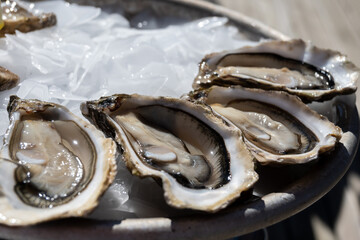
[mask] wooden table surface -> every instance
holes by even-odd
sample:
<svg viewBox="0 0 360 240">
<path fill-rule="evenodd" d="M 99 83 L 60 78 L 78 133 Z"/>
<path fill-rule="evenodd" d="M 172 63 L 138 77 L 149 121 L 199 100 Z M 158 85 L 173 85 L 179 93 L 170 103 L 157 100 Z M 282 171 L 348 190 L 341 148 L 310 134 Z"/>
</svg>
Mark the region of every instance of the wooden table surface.
<svg viewBox="0 0 360 240">
<path fill-rule="evenodd" d="M 266 0 L 215 0 L 214 2 L 244 14 L 258 20 L 290 37 L 310 40 L 319 47 L 334 49 L 346 54 L 356 65 L 360 67 L 360 0 Z M 266 229 L 267 237 L 272 240 L 292 239 L 351 240 L 360 240 L 360 154 L 358 153 L 349 171 L 337 185 L 324 197 L 306 210 L 284 221 Z M 244 236 L 238 239 L 264 239 L 264 230 L 256 233 Z M 358 92 L 357 103 L 358 109 L 360 109 L 360 96 Z"/>
</svg>

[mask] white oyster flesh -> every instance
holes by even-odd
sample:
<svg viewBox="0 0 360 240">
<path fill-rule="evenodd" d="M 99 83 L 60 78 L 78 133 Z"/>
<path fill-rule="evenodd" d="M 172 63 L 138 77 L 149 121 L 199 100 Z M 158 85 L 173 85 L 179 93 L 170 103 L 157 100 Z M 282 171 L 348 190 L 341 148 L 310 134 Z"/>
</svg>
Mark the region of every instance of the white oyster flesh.
<svg viewBox="0 0 360 240">
<path fill-rule="evenodd" d="M 113 137 L 123 150 L 122 158 L 132 173 L 141 176 L 151 176 L 162 180 L 165 199 L 169 205 L 179 208 L 187 208 L 205 211 L 213 212 L 223 208 L 236 199 L 244 191 L 250 188 L 258 178 L 254 170 L 253 158 L 242 140 L 241 132 L 237 128 L 224 123 L 220 117 L 215 116 L 207 106 L 173 98 L 157 97 L 159 98 L 136 95 L 114 95 L 114 96 L 87 103 L 82 105 L 82 113 L 107 134 L 116 133 Z"/>
<path fill-rule="evenodd" d="M 56 128 L 56 124 L 67 124 L 62 121 L 47 122 L 30 120 L 22 121 L 23 127 L 19 139 L 18 146 L 13 146 L 18 148 L 15 155 L 18 160 L 29 168 L 29 172 L 31 179 L 31 183 L 38 189 L 44 190 L 50 198 L 60 198 L 70 196 L 76 189 L 83 179 L 85 170 L 79 156 L 75 155 L 69 143 L 63 142 L 61 137 Z M 93 149 L 89 148 L 83 151 L 91 153 Z M 73 122 L 68 122 L 68 126 L 74 124 Z M 93 157 L 89 156 L 84 159 L 90 159 Z M 42 207 L 39 203 L 36 204 Z"/>
<path fill-rule="evenodd" d="M 286 153 L 299 150 L 302 148 L 307 148 L 307 146 L 311 141 L 304 137 L 298 129 L 292 126 L 293 123 L 284 119 L 285 123 L 273 119 L 272 114 L 258 113 L 255 105 L 253 110 L 247 111 L 241 107 L 248 105 L 255 104 L 257 103 L 242 101 L 244 102 L 238 101 L 237 102 L 228 104 L 225 108 L 223 105 L 215 104 L 211 105 L 214 110 L 227 118 L 243 131 L 247 139 L 252 139 L 267 149 L 272 149 L 277 152 L 282 153 Z M 262 112 L 267 112 L 263 110 Z"/>
<path fill-rule="evenodd" d="M 341 137 L 342 131 L 324 117 L 312 110 L 298 98 L 284 92 L 274 91 L 266 91 L 259 89 L 249 89 L 240 87 L 240 86 L 228 88 L 214 86 L 197 95 L 202 96 L 199 100 L 203 101 L 211 106 L 215 111 L 237 127 L 243 132 L 247 145 L 259 162 L 263 164 L 276 163 L 284 163 L 288 164 L 305 163 L 317 158 L 319 154 L 333 149 Z"/>
<path fill-rule="evenodd" d="M 196 89 L 213 85 L 241 85 L 247 87 L 252 87 L 277 90 L 282 90 L 298 96 L 306 101 L 327 100 L 339 94 L 349 94 L 356 91 L 356 83 L 360 75 L 359 69 L 342 54 L 338 52 L 326 49 L 319 48 L 301 40 L 291 40 L 289 41 L 265 41 L 253 46 L 244 47 L 239 49 L 206 55 L 200 64 L 199 72 L 193 83 L 193 88 Z"/>
<path fill-rule="evenodd" d="M 221 166 L 215 166 L 213 171 L 205 160 L 211 158 L 216 158 L 215 153 L 219 153 L 219 146 L 211 142 L 205 142 L 212 140 L 196 129 L 197 125 L 193 124 L 191 120 L 185 114 L 181 113 L 176 114 L 173 110 L 157 106 L 146 107 L 139 108 L 130 113 L 115 117 L 115 121 L 125 129 L 128 138 L 131 139 L 132 146 L 137 152 L 141 154 L 143 158 L 165 171 L 174 174 L 180 174 L 189 180 L 189 184 L 194 187 L 200 187 L 205 186 L 209 188 L 218 186 L 221 182 Z M 198 132 L 197 138 L 205 140 L 203 143 L 206 147 L 208 157 L 203 155 L 204 149 L 199 149 L 189 143 L 193 137 L 190 133 Z M 147 125 L 141 121 L 138 117 L 144 118 L 148 121 L 158 121 L 157 125 L 161 124 L 164 129 L 158 129 L 154 126 Z M 179 135 L 175 136 L 165 129 L 186 129 L 186 131 L 178 131 Z M 171 119 L 172 116 L 178 116 L 177 119 Z M 173 126 L 177 124 L 182 126 Z M 223 156 L 219 154 L 219 157 Z"/>
<path fill-rule="evenodd" d="M 246 79 L 255 79 L 259 81 L 263 81 L 272 84 L 282 86 L 293 89 L 298 89 L 296 88 L 305 89 L 312 89 L 310 88 L 318 89 L 323 88 L 324 84 L 321 78 L 316 78 L 315 74 L 306 76 L 299 72 L 300 71 L 292 70 L 286 67 L 280 68 L 251 67 L 250 67 L 222 67 L 217 70 L 218 76 L 226 78 L 226 76 L 229 76 Z"/>
<path fill-rule="evenodd" d="M 16 97 L 12 97 L 8 106 L 11 123 L 4 138 L 4 145 L 1 151 L 0 172 L 1 185 L 4 196 L 0 196 L 0 223 L 17 226 L 24 226 L 58 218 L 74 216 L 83 216 L 96 207 L 99 198 L 113 180 L 116 169 L 115 161 L 116 153 L 116 145 L 111 139 L 107 139 L 96 128 L 77 117 L 60 105 L 33 100 L 22 100 Z"/>
</svg>

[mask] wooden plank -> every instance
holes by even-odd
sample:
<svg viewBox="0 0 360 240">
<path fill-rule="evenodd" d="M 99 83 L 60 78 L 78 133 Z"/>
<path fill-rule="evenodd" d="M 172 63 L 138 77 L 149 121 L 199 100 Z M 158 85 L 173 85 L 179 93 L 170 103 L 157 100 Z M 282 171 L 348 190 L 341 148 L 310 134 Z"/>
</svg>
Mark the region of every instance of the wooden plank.
<svg viewBox="0 0 360 240">
<path fill-rule="evenodd" d="M 266 1 L 260 0 L 254 0 L 250 1 L 246 0 L 218 0 L 216 2 L 224 6 L 240 12 L 261 21 L 270 26 L 294 38 L 302 38 L 306 40 L 310 40 L 320 46 L 333 49 L 338 50 L 348 55 L 351 60 L 360 66 L 360 51 L 357 50 L 360 44 L 360 15 L 357 13 L 360 8 L 360 1 L 354 0 L 319 0 L 315 1 L 311 0 L 304 0 L 300 1 L 296 0 L 270 0 Z"/>
</svg>

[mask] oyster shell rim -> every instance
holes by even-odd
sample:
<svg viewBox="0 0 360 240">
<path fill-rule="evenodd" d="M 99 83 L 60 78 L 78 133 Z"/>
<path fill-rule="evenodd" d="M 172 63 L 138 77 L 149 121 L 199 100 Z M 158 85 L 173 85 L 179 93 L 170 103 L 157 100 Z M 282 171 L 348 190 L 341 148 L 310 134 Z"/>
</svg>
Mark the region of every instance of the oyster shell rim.
<svg viewBox="0 0 360 240">
<path fill-rule="evenodd" d="M 11 134 L 16 123 L 20 118 L 22 114 L 17 111 L 21 110 L 30 113 L 38 111 L 43 111 L 50 107 L 60 108 L 63 113 L 69 115 L 66 117 L 75 119 L 77 123 L 92 141 L 97 151 L 103 148 L 110 150 L 96 156 L 95 171 L 93 177 L 100 180 L 98 186 L 91 180 L 84 189 L 81 190 L 76 197 L 63 205 L 52 208 L 37 208 L 21 203 L 24 208 L 14 209 L 7 196 L 0 197 L 0 223 L 10 226 L 22 226 L 33 225 L 42 222 L 61 218 L 81 216 L 89 213 L 98 205 L 100 198 L 113 181 L 115 177 L 117 168 L 116 161 L 117 153 L 115 144 L 111 139 L 107 138 L 91 124 L 85 121 L 71 112 L 65 107 L 58 104 L 32 99 L 29 100 L 21 99 L 16 96 L 12 95 L 8 105 L 10 124 L 4 136 L 4 144 L 0 152 L 0 156 L 6 158 L 10 159 L 9 149 L 11 138 Z M 14 186 L 15 180 L 12 176 L 7 183 L 1 183 L 1 186 L 5 185 L 5 187 Z M 15 215 L 21 213 L 20 218 L 16 218 L 7 216 L 7 212 L 3 212 L 4 210 L 10 212 L 15 210 Z M 0 164 L 0 170 L 4 165 L 16 169 L 15 164 L 3 161 Z M 73 204 L 76 203 L 76 208 L 71 207 L 69 208 L 68 204 Z M 104 173 L 101 178 L 101 171 Z M 83 197 L 90 194 L 90 197 Z M 6 209 L 10 206 L 10 210 Z"/>
<path fill-rule="evenodd" d="M 0 30 L 0 38 L 5 37 L 6 34 L 16 34 L 16 31 L 21 31 L 19 32 L 25 33 L 43 29 L 46 28 L 51 27 L 57 24 L 57 16 L 53 13 L 39 13 L 35 15 L 29 10 L 27 6 L 23 6 L 23 4 L 12 0 L 17 6 L 20 10 L 24 10 L 29 12 L 32 16 L 27 16 L 20 19 L 7 19 L 3 21 L 4 25 Z M 5 1 L 2 5 L 0 1 L 0 7 L 7 4 Z"/>
<path fill-rule="evenodd" d="M 154 218 L 130 219 L 120 222 L 98 222 L 79 219 L 60 220 L 55 223 L 48 223 L 28 228 L 9 228 L 0 224 L 1 236 L 5 238 L 21 238 L 25 235 L 33 239 L 40 239 L 59 238 L 59 234 L 72 230 L 72 236 L 81 239 L 93 239 L 106 236 L 114 238 L 127 236 L 136 239 L 142 239 L 145 233 L 149 237 L 165 239 L 173 238 L 182 239 L 189 236 L 201 238 L 206 238 L 206 235 L 217 236 L 236 236 L 254 231 L 278 222 L 304 209 L 327 193 L 339 180 L 354 159 L 359 140 L 359 120 L 358 113 L 356 109 L 351 116 L 349 125 L 350 129 L 340 141 L 348 151 L 340 153 L 351 153 L 345 161 L 334 161 L 342 156 L 336 152 L 333 161 L 325 166 L 324 170 L 319 170 L 309 176 L 294 188 L 290 189 L 289 193 L 294 194 L 294 198 L 286 198 L 280 194 L 262 197 L 262 199 L 245 206 L 233 205 L 228 207 L 229 211 L 217 213 L 205 217 L 196 215 L 190 218 Z M 189 0 L 174 0 L 177 5 L 195 8 L 200 16 L 204 13 L 211 14 L 219 14 L 229 17 L 230 21 L 238 27 L 245 27 L 245 32 L 262 37 L 281 39 L 288 39 L 289 37 L 253 19 L 233 10 L 209 2 L 201 1 L 194 2 Z M 87 0 L 70 0 L 70 1 L 91 5 L 95 3 Z M 329 176 L 325 185 L 321 179 L 322 175 Z M 313 187 L 308 187 L 312 180 L 319 182 Z M 246 207 L 250 207 L 251 211 L 245 211 Z M 239 229 L 239 222 L 244 223 Z"/>
<path fill-rule="evenodd" d="M 285 111 L 286 111 L 283 106 L 290 107 L 286 104 L 290 104 L 295 108 L 290 108 L 290 114 L 301 122 L 318 137 L 318 139 L 321 143 L 325 141 L 325 145 L 321 145 L 317 144 L 314 148 L 307 152 L 299 154 L 289 154 L 283 155 L 270 153 L 260 148 L 244 137 L 245 142 L 259 163 L 263 165 L 270 164 L 303 164 L 313 160 L 316 160 L 320 154 L 334 149 L 341 138 L 343 133 L 342 129 L 331 122 L 324 116 L 311 109 L 305 104 L 302 101 L 298 96 L 290 94 L 284 91 L 266 90 L 255 88 L 247 88 L 240 86 L 223 87 L 214 85 L 208 88 L 200 89 L 191 92 L 187 97 L 192 101 L 199 101 L 211 105 L 206 101 L 210 92 L 223 91 L 223 92 L 232 91 L 245 92 L 245 97 L 244 98 L 240 95 L 238 99 L 236 96 L 228 97 L 232 100 L 237 99 L 253 100 L 258 98 L 246 97 L 253 94 L 259 95 L 261 99 L 260 102 L 264 102 L 271 105 L 278 101 L 283 105 L 280 108 L 279 105 L 274 105 Z M 316 119 L 320 120 L 318 123 L 321 127 L 325 125 L 329 131 L 323 136 L 324 132 L 314 127 L 308 127 L 314 123 Z M 309 115 L 315 120 L 313 121 L 308 121 L 304 124 L 296 115 L 300 113 Z M 217 114 L 236 127 L 230 120 L 213 110 Z M 318 134 L 322 134 L 322 138 L 320 140 Z M 308 157 L 304 158 L 305 155 L 309 155 Z M 274 98 L 275 95 L 278 98 Z M 295 106 L 299 106 L 296 109 Z M 332 141 L 329 140 L 330 137 Z"/>
<path fill-rule="evenodd" d="M 237 49 L 211 53 L 204 56 L 199 65 L 199 71 L 193 82 L 192 86 L 194 90 L 210 87 L 212 85 L 211 80 L 206 80 L 206 82 L 202 82 L 205 76 L 216 71 L 216 69 L 213 69 L 205 62 L 209 59 L 215 56 L 224 56 L 228 54 L 238 53 L 270 53 L 277 54 L 282 57 L 305 62 L 328 72 L 333 75 L 335 85 L 333 89 L 321 90 L 316 89 L 314 90 L 292 89 L 280 84 L 272 83 L 267 81 L 255 80 L 250 77 L 247 81 L 252 83 L 243 87 L 260 88 L 268 90 L 280 90 L 299 96 L 304 102 L 321 101 L 328 100 L 339 94 L 349 94 L 354 93 L 357 89 L 357 83 L 360 78 L 360 68 L 350 61 L 347 56 L 338 51 L 330 49 L 317 47 L 309 41 L 305 41 L 301 39 L 289 39 L 287 40 L 264 40 L 253 46 L 251 45 L 245 46 Z M 322 57 L 326 57 L 329 59 L 325 66 L 339 67 L 352 73 L 345 72 L 343 78 L 349 78 L 349 80 L 345 86 L 339 85 L 337 81 L 339 77 L 335 77 L 333 74 L 334 69 L 329 70 L 323 66 L 319 66 L 316 62 L 318 58 L 310 58 L 318 53 Z M 213 85 L 227 86 L 236 85 L 242 85 L 231 80 L 221 80 L 221 76 L 214 79 L 221 81 Z M 301 48 L 300 53 L 295 52 L 294 48 Z M 224 77 L 232 75 L 225 75 Z M 231 77 L 235 79 L 237 77 Z"/>
<path fill-rule="evenodd" d="M 131 174 L 141 177 L 146 177 L 150 176 L 156 178 L 161 179 L 164 192 L 164 196 L 167 203 L 176 208 L 182 208 L 212 212 L 216 212 L 225 207 L 236 199 L 244 191 L 250 189 L 253 184 L 257 181 L 258 176 L 254 169 L 254 162 L 253 157 L 245 146 L 242 139 L 242 134 L 237 128 L 231 127 L 219 117 L 213 114 L 213 111 L 205 105 L 192 103 L 188 101 L 169 97 L 154 97 L 135 94 L 128 95 L 126 94 L 116 94 L 108 97 L 102 97 L 98 100 L 85 102 L 81 106 L 82 114 L 97 126 L 97 124 L 92 118 L 94 114 L 103 114 L 116 131 L 116 136 L 113 137 L 122 150 L 122 158 Z M 223 131 L 226 136 L 231 135 L 239 140 L 237 143 L 232 145 L 235 150 L 231 149 L 231 156 L 237 156 L 233 159 L 237 159 L 242 154 L 247 154 L 247 162 L 241 163 L 248 168 L 244 171 L 245 177 L 241 178 L 242 182 L 240 187 L 234 186 L 234 175 L 239 180 L 235 167 L 239 167 L 240 163 L 234 163 L 237 161 L 230 161 L 231 180 L 219 188 L 210 190 L 206 189 L 193 189 L 187 188 L 178 183 L 171 175 L 163 171 L 159 171 L 148 167 L 137 157 L 137 153 L 131 148 L 127 150 L 129 144 L 127 138 L 118 135 L 125 135 L 121 127 L 118 127 L 114 120 L 109 116 L 110 112 L 114 112 L 120 107 L 122 103 L 131 98 L 136 98 L 135 103 L 136 106 L 153 105 L 157 105 L 179 109 L 191 115 L 195 115 L 196 111 L 202 111 L 203 115 L 195 117 L 199 120 L 203 122 L 220 134 L 224 138 L 224 135 L 218 132 Z M 186 194 L 185 191 L 193 193 L 211 194 L 212 198 L 207 197 L 207 201 L 213 202 L 205 204 L 199 204 L 195 201 L 192 203 L 189 199 L 178 194 Z M 148 101 L 149 103 L 136 105 L 139 101 Z M 227 189 L 231 189 L 231 193 L 221 193 Z M 216 194 L 224 194 L 217 200 Z M 224 139 L 225 145 L 227 146 L 226 139 Z M 175 191 L 180 191 L 180 193 L 175 193 Z M 225 130 L 223 126 L 227 126 Z"/>
</svg>

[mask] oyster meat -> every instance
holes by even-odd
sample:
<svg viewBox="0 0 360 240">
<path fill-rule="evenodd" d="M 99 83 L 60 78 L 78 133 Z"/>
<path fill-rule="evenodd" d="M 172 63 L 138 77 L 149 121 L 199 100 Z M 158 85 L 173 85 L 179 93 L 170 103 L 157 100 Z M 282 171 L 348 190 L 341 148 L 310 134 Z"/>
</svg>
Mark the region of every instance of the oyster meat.
<svg viewBox="0 0 360 240">
<path fill-rule="evenodd" d="M 360 75 L 359 69 L 344 56 L 341 53 L 330 50 L 318 48 L 301 40 L 293 40 L 289 41 L 272 41 L 262 42 L 254 46 L 244 47 L 236 50 L 210 54 L 205 57 L 200 64 L 199 72 L 193 83 L 193 88 L 196 89 L 207 87 L 213 85 L 227 86 L 234 85 L 241 85 L 247 87 L 251 87 L 286 91 L 301 97 L 304 101 L 325 100 L 329 99 L 338 94 L 349 94 L 356 91 L 356 82 Z"/>
<path fill-rule="evenodd" d="M 72 114 L 65 108 L 56 104 L 43 102 L 36 100 L 22 100 L 12 95 L 8 107 L 11 124 L 5 135 L 3 147 L 1 151 L 0 170 L 1 187 L 4 195 L 0 197 L 0 223 L 19 226 L 33 224 L 62 217 L 81 216 L 87 213 L 97 206 L 98 199 L 111 183 L 115 175 L 116 169 L 115 159 L 116 155 L 116 144 L 110 139 L 106 138 L 95 127 Z"/>
<path fill-rule="evenodd" d="M 8 70 L 7 69 L 0 66 L 0 91 L 8 90 L 16 86 L 17 86 L 18 83 L 20 79 L 17 75 Z"/>
<path fill-rule="evenodd" d="M 49 27 L 56 25 L 57 20 L 55 14 L 51 13 L 43 13 L 35 15 L 20 5 L 15 1 L 7 0 L 3 2 L 5 3 L 1 3 L 2 13 L 2 18 L 4 22 L 4 25 L 2 29 L 0 27 L 0 37 L 4 37 L 6 33 L 7 34 L 15 34 L 16 29 L 17 30 L 24 33 Z"/>
<path fill-rule="evenodd" d="M 267 91 L 259 89 L 244 88 L 239 86 L 227 87 L 213 86 L 207 89 L 190 93 L 190 98 L 197 101 L 201 101 L 211 106 L 212 109 L 234 125 L 241 129 L 244 135 L 246 144 L 259 162 L 263 164 L 276 163 L 283 163 L 290 164 L 305 163 L 317 158 L 319 154 L 330 150 L 334 148 L 336 143 L 340 140 L 342 133 L 341 129 L 329 121 L 324 117 L 312 110 L 297 97 L 281 91 Z"/>
<path fill-rule="evenodd" d="M 213 115 L 211 109 L 202 104 L 195 104 L 188 101 L 173 98 L 159 97 L 150 97 L 133 94 L 135 95 L 116 95 L 84 103 L 81 108 L 83 114 L 107 135 L 112 137 L 118 144 L 122 150 L 122 157 L 129 169 L 134 174 L 142 177 L 151 176 L 162 180 L 165 199 L 169 205 L 179 208 L 187 208 L 213 212 L 225 207 L 243 192 L 251 187 L 258 177 L 254 170 L 253 158 L 243 142 L 241 132 L 236 128 L 227 124 L 219 117 Z"/>
</svg>

